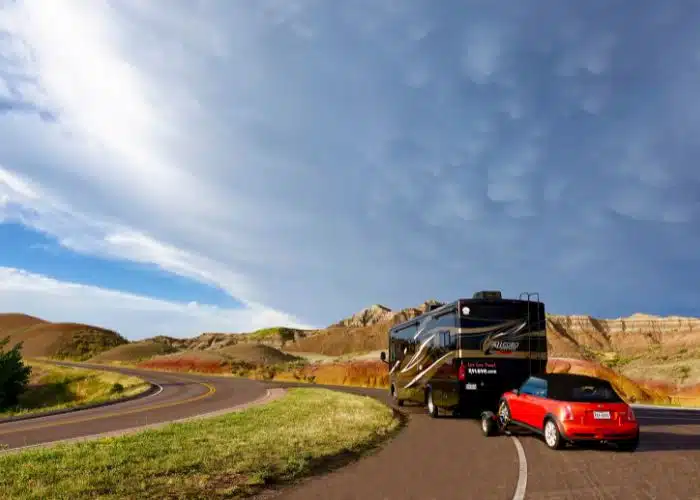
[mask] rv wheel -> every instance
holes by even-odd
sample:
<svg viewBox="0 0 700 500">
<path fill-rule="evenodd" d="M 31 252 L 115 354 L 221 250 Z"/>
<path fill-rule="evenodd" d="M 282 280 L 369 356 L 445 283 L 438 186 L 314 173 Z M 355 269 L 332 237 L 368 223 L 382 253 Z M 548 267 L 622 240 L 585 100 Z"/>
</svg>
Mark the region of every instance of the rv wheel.
<svg viewBox="0 0 700 500">
<path fill-rule="evenodd" d="M 429 415 L 433 418 L 439 417 L 439 410 L 433 399 L 433 394 L 432 389 L 428 389 L 427 394 L 427 406 Z"/>
<path fill-rule="evenodd" d="M 398 398 L 398 395 L 395 386 L 391 385 L 391 396 L 397 406 L 401 407 L 404 403 L 404 400 Z"/>
</svg>

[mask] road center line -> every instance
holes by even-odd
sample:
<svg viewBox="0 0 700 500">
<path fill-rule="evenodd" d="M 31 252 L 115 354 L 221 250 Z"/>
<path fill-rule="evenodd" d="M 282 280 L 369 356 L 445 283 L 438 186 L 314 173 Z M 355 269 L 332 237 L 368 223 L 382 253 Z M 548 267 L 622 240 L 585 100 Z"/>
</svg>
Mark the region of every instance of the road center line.
<svg viewBox="0 0 700 500">
<path fill-rule="evenodd" d="M 0 435 L 4 435 L 41 429 L 104 419 L 113 417 L 133 414 L 185 404 L 193 403 L 213 395 L 216 391 L 213 385 L 203 382 L 193 382 L 204 387 L 208 390 L 203 394 L 187 399 L 161 403 L 149 406 L 133 408 L 128 410 L 116 411 L 85 417 L 80 417 L 73 419 L 55 421 L 18 429 L 10 429 L 0 431 Z"/>
<path fill-rule="evenodd" d="M 527 462 L 525 453 L 521 443 L 517 437 L 511 436 L 512 439 L 517 451 L 519 464 L 519 473 L 515 492 L 512 500 L 524 500 L 526 491 L 528 470 L 527 469 Z"/>
</svg>

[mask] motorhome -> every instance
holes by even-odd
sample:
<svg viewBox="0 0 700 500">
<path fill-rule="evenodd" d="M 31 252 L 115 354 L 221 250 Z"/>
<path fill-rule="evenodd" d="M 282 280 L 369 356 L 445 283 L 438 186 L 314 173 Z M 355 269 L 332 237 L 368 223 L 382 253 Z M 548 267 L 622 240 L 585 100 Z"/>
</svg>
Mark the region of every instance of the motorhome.
<svg viewBox="0 0 700 500">
<path fill-rule="evenodd" d="M 441 306 L 435 306 L 419 316 L 394 326 L 389 331 L 388 354 L 382 351 L 381 359 L 390 365 L 390 393 L 399 406 L 408 401 L 426 405 L 430 416 L 437 417 L 444 411 L 465 412 L 469 410 L 493 409 L 504 392 L 520 386 L 529 376 L 546 373 L 547 351 L 545 308 L 537 293 L 522 293 L 518 299 L 504 299 L 500 291 L 480 291 L 468 299 L 459 299 Z"/>
</svg>

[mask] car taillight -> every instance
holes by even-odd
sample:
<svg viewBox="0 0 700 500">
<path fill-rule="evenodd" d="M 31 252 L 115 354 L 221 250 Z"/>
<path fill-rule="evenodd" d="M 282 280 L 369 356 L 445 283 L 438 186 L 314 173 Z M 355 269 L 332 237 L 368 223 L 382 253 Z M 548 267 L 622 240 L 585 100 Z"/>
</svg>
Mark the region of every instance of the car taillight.
<svg viewBox="0 0 700 500">
<path fill-rule="evenodd" d="M 632 407 L 628 407 L 627 410 L 627 420 L 631 422 L 632 422 L 636 421 L 636 417 Z"/>
<path fill-rule="evenodd" d="M 564 421 L 569 421 L 574 420 L 574 415 L 572 409 L 569 405 L 567 405 L 562 408 L 561 413 L 561 420 Z"/>
<path fill-rule="evenodd" d="M 463 364 L 461 364 L 458 371 L 458 377 L 459 381 L 465 381 L 466 379 L 466 366 Z"/>
</svg>

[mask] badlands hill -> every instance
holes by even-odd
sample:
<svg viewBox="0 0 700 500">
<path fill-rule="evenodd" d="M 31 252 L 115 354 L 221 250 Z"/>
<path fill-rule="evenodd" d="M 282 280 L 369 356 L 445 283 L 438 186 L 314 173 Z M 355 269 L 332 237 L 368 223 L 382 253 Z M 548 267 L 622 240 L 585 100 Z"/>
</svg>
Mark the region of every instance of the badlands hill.
<svg viewBox="0 0 700 500">
<path fill-rule="evenodd" d="M 116 332 L 102 328 L 78 323 L 54 323 L 28 315 L 16 313 L 0 314 L 0 338 L 10 337 L 10 347 L 19 342 L 23 343 L 22 352 L 25 357 L 46 357 L 60 359 L 84 360 L 120 345 L 127 344 L 127 340 Z"/>
<path fill-rule="evenodd" d="M 0 314 L 0 338 L 9 335 L 12 343 L 23 340 L 25 356 L 83 359 L 99 362 L 142 362 L 150 359 L 167 358 L 171 363 L 195 353 L 215 359 L 248 362 L 288 362 L 303 357 L 307 359 L 320 358 L 357 357 L 367 353 L 374 359 L 377 351 L 387 349 L 387 330 L 393 325 L 421 314 L 433 306 L 442 304 L 435 300 L 429 300 L 420 305 L 394 311 L 383 305 L 370 306 L 328 327 L 316 330 L 302 330 L 283 327 L 263 329 L 248 333 L 204 333 L 192 338 L 177 338 L 160 335 L 144 341 L 130 342 L 115 332 L 94 326 L 70 323 L 53 323 L 22 314 Z M 586 316 L 547 315 L 549 358 L 591 362 L 636 379 L 656 379 L 683 385 L 700 383 L 700 318 L 662 317 L 634 313 L 630 318 L 602 319 Z"/>
</svg>

